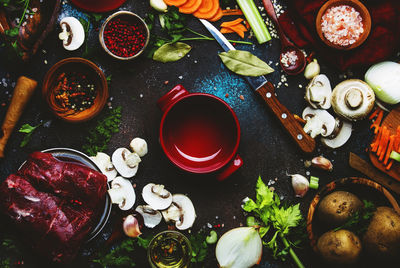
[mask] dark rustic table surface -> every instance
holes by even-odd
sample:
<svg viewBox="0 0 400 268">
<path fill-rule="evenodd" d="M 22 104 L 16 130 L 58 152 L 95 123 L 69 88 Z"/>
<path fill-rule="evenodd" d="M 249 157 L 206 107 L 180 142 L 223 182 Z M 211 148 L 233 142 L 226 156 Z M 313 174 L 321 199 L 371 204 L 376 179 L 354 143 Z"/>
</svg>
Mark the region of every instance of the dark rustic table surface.
<svg viewBox="0 0 400 268">
<path fill-rule="evenodd" d="M 108 76 L 112 75 L 109 91 L 110 99 L 106 109 L 122 106 L 122 122 L 119 133 L 113 136 L 106 152 L 110 155 L 118 147 L 128 147 L 131 138 L 142 137 L 148 142 L 149 152 L 143 159 L 138 172 L 133 181 L 136 185 L 137 205 L 144 203 L 140 195 L 141 189 L 149 182 L 162 184 L 173 193 L 187 194 L 194 203 L 197 216 L 192 232 L 220 224 L 216 230 L 219 235 L 246 222 L 240 203 L 246 196 L 254 197 L 256 180 L 260 175 L 265 182 L 277 178 L 274 188 L 283 199 L 295 203 L 299 202 L 304 216 L 316 191 L 310 190 L 304 198 L 295 198 L 290 179 L 287 174 L 310 174 L 320 178 L 320 185 L 324 185 L 336 179 L 351 176 L 363 176 L 348 166 L 349 151 L 354 152 L 366 158 L 365 149 L 371 138 L 367 120 L 355 123 L 352 137 L 344 146 L 336 150 L 329 150 L 318 144 L 314 154 L 307 156 L 299 150 L 265 105 L 242 78 L 228 71 L 217 56 L 222 50 L 216 41 L 190 41 L 193 48 L 189 55 L 177 62 L 165 64 L 143 57 L 127 62 L 115 61 L 102 50 L 98 41 L 98 27 L 93 25 L 89 32 L 89 47 L 92 52 L 90 57 Z M 241 128 L 241 140 L 238 152 L 244 161 L 244 165 L 226 181 L 219 183 L 206 176 L 194 176 L 180 171 L 168 161 L 160 146 L 158 129 L 162 115 L 155 102 L 176 84 L 182 84 L 189 92 L 205 92 L 218 96 L 227 102 L 237 114 Z M 15 171 L 31 152 L 56 147 L 65 147 L 80 150 L 85 141 L 86 129 L 90 123 L 72 124 L 56 119 L 49 111 L 40 94 L 43 77 L 50 67 L 61 59 L 82 55 L 85 47 L 73 52 L 65 51 L 57 37 L 60 30 L 58 27 L 46 40 L 42 48 L 29 63 L 13 68 L 0 59 L 0 119 L 4 117 L 18 75 L 27 75 L 38 81 L 39 86 L 15 129 L 26 123 L 36 125 L 42 122 L 47 123 L 35 131 L 28 145 L 20 148 L 23 134 L 15 130 L 5 150 L 6 157 L 0 161 L 0 175 L 1 181 Z M 288 77 L 287 86 L 283 85 L 277 89 L 278 98 L 292 112 L 300 115 L 305 107 L 304 90 L 307 82 L 302 75 Z M 238 49 L 249 50 L 267 62 L 271 61 L 275 72 L 266 77 L 276 85 L 280 82 L 282 73 L 279 66 L 274 65 L 279 61 L 279 39 L 274 38 L 266 44 L 259 46 L 253 38 L 254 46 L 236 45 Z M 72 267 L 91 267 L 85 261 L 91 254 L 102 248 L 111 231 L 117 207 L 113 207 L 112 215 L 104 230 L 94 241 L 84 246 L 82 252 Z M 349 73 L 342 73 L 328 66 L 321 60 L 321 73 L 327 74 L 333 86 L 342 80 L 344 75 L 362 79 L 365 68 L 354 69 Z M 334 169 L 331 173 L 304 168 L 304 160 L 322 154 L 333 162 Z M 303 247 L 296 250 L 306 267 L 321 267 L 306 240 Z M 144 17 L 150 9 L 147 1 L 128 1 L 119 9 L 132 11 Z M 295 267 L 290 258 L 286 262 L 274 261 L 268 252 L 264 252 L 260 267 Z M 83 17 L 83 13 L 67 3 L 63 3 L 59 18 L 67 16 Z M 204 267 L 216 267 L 214 247 L 211 246 Z M 147 267 L 145 253 L 138 251 L 133 256 L 139 267 Z M 188 25 L 204 34 L 208 34 L 199 21 L 193 18 Z M 155 230 L 144 230 L 144 234 L 153 234 L 168 227 L 163 221 Z M 34 257 L 27 253 L 26 266 L 35 267 Z M 2 227 L 1 232 L 8 233 L 8 228 Z"/>
</svg>

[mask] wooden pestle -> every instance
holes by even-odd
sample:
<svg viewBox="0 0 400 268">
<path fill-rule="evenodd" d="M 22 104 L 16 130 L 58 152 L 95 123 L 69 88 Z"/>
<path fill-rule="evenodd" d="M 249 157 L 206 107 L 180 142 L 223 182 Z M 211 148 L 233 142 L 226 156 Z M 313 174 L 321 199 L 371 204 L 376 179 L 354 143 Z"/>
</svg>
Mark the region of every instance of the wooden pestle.
<svg viewBox="0 0 400 268">
<path fill-rule="evenodd" d="M 24 76 L 18 78 L 16 86 L 13 93 L 12 99 L 6 114 L 3 124 L 1 128 L 3 135 L 0 139 L 0 158 L 4 158 L 4 150 L 8 140 L 10 136 L 20 117 L 24 110 L 27 103 L 31 97 L 37 85 L 36 81 Z"/>
</svg>

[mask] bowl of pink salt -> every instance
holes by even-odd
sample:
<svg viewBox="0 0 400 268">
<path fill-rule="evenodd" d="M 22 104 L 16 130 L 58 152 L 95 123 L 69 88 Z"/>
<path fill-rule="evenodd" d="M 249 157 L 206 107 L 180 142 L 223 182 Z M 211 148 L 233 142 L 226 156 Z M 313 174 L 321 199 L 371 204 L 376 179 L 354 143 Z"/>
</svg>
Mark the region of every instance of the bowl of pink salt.
<svg viewBox="0 0 400 268">
<path fill-rule="evenodd" d="M 330 0 L 321 7 L 316 18 L 316 29 L 319 36 L 324 43 L 330 47 L 337 49 L 346 50 L 354 49 L 362 44 L 367 38 L 371 29 L 371 18 L 367 8 L 362 3 L 357 0 Z"/>
</svg>

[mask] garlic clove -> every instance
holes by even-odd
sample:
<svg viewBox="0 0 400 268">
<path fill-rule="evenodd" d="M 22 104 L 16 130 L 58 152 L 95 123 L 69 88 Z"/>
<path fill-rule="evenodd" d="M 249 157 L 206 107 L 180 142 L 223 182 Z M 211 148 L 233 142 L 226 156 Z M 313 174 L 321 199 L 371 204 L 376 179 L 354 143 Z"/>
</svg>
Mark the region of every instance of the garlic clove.
<svg viewBox="0 0 400 268">
<path fill-rule="evenodd" d="M 167 7 L 166 3 L 162 0 L 150 0 L 150 6 L 156 10 L 157 11 L 162 12 L 166 12 L 168 7 Z"/>
<path fill-rule="evenodd" d="M 298 197 L 304 197 L 307 192 L 308 192 L 309 188 L 309 181 L 303 176 L 299 174 L 295 174 L 291 175 L 288 174 L 288 176 L 290 176 L 292 180 L 292 186 L 295 192 L 295 196 Z"/>
<path fill-rule="evenodd" d="M 129 215 L 124 219 L 123 226 L 123 230 L 126 235 L 130 237 L 137 237 L 141 235 L 140 226 L 139 221 L 133 215 Z"/>
<path fill-rule="evenodd" d="M 311 79 L 318 75 L 320 72 L 320 65 L 319 65 L 317 60 L 315 59 L 307 65 L 304 72 L 304 75 L 306 79 Z"/>
</svg>

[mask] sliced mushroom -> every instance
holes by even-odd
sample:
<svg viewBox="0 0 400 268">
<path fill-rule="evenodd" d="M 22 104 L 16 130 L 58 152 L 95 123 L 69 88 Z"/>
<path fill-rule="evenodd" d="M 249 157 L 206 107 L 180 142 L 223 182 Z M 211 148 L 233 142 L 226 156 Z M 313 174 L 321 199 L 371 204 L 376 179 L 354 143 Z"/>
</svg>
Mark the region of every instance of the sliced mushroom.
<svg viewBox="0 0 400 268">
<path fill-rule="evenodd" d="M 113 204 L 118 204 L 121 210 L 128 210 L 132 208 L 135 202 L 136 198 L 135 192 L 133 187 L 130 181 L 122 177 L 117 177 L 112 181 L 111 185 L 111 189 L 107 190 Z"/>
<path fill-rule="evenodd" d="M 137 153 L 140 157 L 142 157 L 147 154 L 148 150 L 147 144 L 145 140 L 141 138 L 135 138 L 130 142 L 130 146 L 133 151 L 133 152 Z"/>
<path fill-rule="evenodd" d="M 172 197 L 171 193 L 164 188 L 164 185 L 157 185 L 153 183 L 149 183 L 143 188 L 142 192 L 142 196 L 145 202 L 151 207 L 156 210 L 162 210 L 167 208 L 171 205 L 172 201 Z"/>
<path fill-rule="evenodd" d="M 328 109 L 331 107 L 331 99 L 332 89 L 330 83 L 330 82 L 327 76 L 323 74 L 318 74 L 320 75 L 315 76 L 308 85 L 307 84 L 305 98 L 307 101 L 313 108 Z"/>
<path fill-rule="evenodd" d="M 166 210 L 161 212 L 166 222 L 173 221 L 177 229 L 181 230 L 185 230 L 193 226 L 196 216 L 195 210 L 193 204 L 190 199 L 186 196 L 182 194 L 174 194 L 172 203 L 170 207 Z"/>
<path fill-rule="evenodd" d="M 161 221 L 162 220 L 162 216 L 160 212 L 159 211 L 154 209 L 148 205 L 139 205 L 135 210 L 143 216 L 145 226 L 149 228 L 153 228 L 158 225 Z"/>
<path fill-rule="evenodd" d="M 83 27 L 81 23 L 76 18 L 72 17 L 64 17 L 60 22 L 60 24 L 62 31 L 59 35 L 59 39 L 63 41 L 63 45 L 65 49 L 70 50 L 70 51 L 78 49 L 84 42 L 85 38 L 85 32 Z"/>
<path fill-rule="evenodd" d="M 336 123 L 334 132 L 329 136 L 321 139 L 322 144 L 330 148 L 338 148 L 344 145 L 349 139 L 351 135 L 352 131 L 352 125 L 350 121 L 344 120 L 336 119 Z"/>
<path fill-rule="evenodd" d="M 373 91 L 368 84 L 358 79 L 350 79 L 342 82 L 337 85 L 334 89 L 332 93 L 332 106 L 336 114 L 342 117 L 351 121 L 359 120 L 365 118 L 371 111 L 374 105 L 375 95 Z"/>
<path fill-rule="evenodd" d="M 313 138 L 319 135 L 321 135 L 325 137 L 331 135 L 334 130 L 335 124 L 335 118 L 325 110 L 315 109 L 308 107 L 302 113 L 303 119 L 307 121 L 303 129 L 308 134 Z"/>
<path fill-rule="evenodd" d="M 108 182 L 112 181 L 117 175 L 117 172 L 114 166 L 111 161 L 111 159 L 107 154 L 100 152 L 98 152 L 95 157 L 90 157 L 90 158 L 99 168 L 104 175 L 106 175 Z"/>
<path fill-rule="evenodd" d="M 137 153 L 133 153 L 127 149 L 125 148 L 119 148 L 113 153 L 112 158 L 112 162 L 114 166 L 120 175 L 126 178 L 130 178 L 134 176 L 137 172 L 139 164 L 142 161 Z"/>
</svg>

